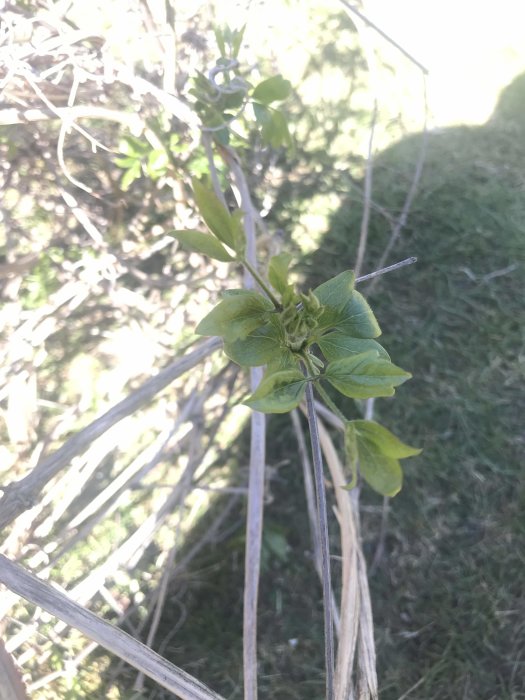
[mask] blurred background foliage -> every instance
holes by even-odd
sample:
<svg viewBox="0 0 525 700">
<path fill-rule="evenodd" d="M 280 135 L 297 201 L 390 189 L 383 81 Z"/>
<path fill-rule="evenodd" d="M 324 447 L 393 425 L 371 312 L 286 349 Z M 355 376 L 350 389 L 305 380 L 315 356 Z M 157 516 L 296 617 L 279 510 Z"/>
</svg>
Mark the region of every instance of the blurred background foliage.
<svg viewBox="0 0 525 700">
<path fill-rule="evenodd" d="M 363 208 L 363 178 L 371 123 L 375 122 L 372 208 L 363 273 L 376 268 L 401 212 L 423 149 L 427 149 L 423 174 L 404 229 L 387 262 L 416 254 L 419 263 L 364 287 L 383 329 L 386 348 L 415 378 L 392 400 L 376 402 L 376 413 L 385 425 L 425 451 L 407 466 L 405 488 L 389 506 L 390 518 L 382 534 L 383 503 L 363 490 L 363 541 L 370 562 L 381 698 L 517 700 L 525 697 L 524 563 L 523 398 L 523 263 L 525 259 L 525 92 L 523 75 L 508 85 L 486 124 L 435 128 L 422 136 L 425 108 L 420 69 L 354 23 L 337 3 L 274 3 L 216 5 L 123 0 L 109 3 L 57 2 L 7 2 L 2 17 L 0 135 L 2 206 L 0 233 L 2 353 L 0 474 L 3 484 L 21 478 L 44 456 L 194 344 L 193 328 L 225 286 L 234 286 L 237 270 L 179 250 L 168 230 L 199 225 L 188 190 L 189 176 L 207 172 L 207 157 L 187 109 L 192 76 L 211 67 L 218 56 L 212 25 L 236 17 L 236 27 L 248 20 L 240 58 L 258 80 L 279 71 L 293 83 L 294 93 L 283 105 L 295 143 L 291 149 L 266 147 L 254 130 L 236 122 L 236 145 L 269 235 L 260 241 L 261 260 L 283 248 L 296 254 L 295 277 L 307 288 L 354 265 Z M 245 376 L 218 352 L 96 441 L 46 488 L 41 503 L 16 520 L 1 549 L 67 589 L 79 601 L 146 641 L 158 599 L 165 605 L 148 644 L 229 698 L 242 698 L 242 596 L 248 411 L 238 404 L 246 391 Z M 260 612 L 261 697 L 316 699 L 322 696 L 322 612 L 307 523 L 299 458 L 287 416 L 271 417 Z M 3 636 L 35 698 L 162 698 L 168 695 L 45 614 L 5 593 L 1 602 Z M 66 106 L 79 110 L 75 125 L 55 117 Z"/>
</svg>

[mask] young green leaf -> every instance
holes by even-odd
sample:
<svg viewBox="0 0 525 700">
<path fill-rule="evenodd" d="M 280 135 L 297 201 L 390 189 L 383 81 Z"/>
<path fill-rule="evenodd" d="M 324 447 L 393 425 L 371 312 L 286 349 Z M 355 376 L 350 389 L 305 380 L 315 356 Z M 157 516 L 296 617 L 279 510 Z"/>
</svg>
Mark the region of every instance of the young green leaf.
<svg viewBox="0 0 525 700">
<path fill-rule="evenodd" d="M 224 39 L 224 35 L 222 29 L 216 26 L 213 27 L 216 40 L 221 56 L 226 56 L 226 47 Z"/>
<path fill-rule="evenodd" d="M 263 81 L 257 85 L 252 94 L 252 98 L 258 102 L 267 105 L 275 101 L 282 101 L 288 97 L 292 88 L 290 81 L 286 80 L 280 75 L 276 75 Z"/>
<path fill-rule="evenodd" d="M 323 305 L 337 309 L 343 308 L 351 299 L 354 288 L 355 276 L 353 271 L 347 270 L 330 279 L 323 283 L 314 290 L 314 294 Z"/>
<path fill-rule="evenodd" d="M 364 297 L 358 292 L 354 290 L 348 302 L 342 307 L 337 308 L 331 307 L 325 307 L 325 311 L 320 318 L 317 330 L 318 332 L 333 328 L 349 336 L 366 339 L 372 339 L 382 334 L 378 323 L 370 307 Z"/>
<path fill-rule="evenodd" d="M 323 376 L 339 391 L 346 396 L 357 399 L 363 399 L 384 396 L 390 396 L 394 394 L 394 388 L 411 377 L 410 373 L 406 372 L 389 361 L 380 357 L 376 351 L 370 351 L 335 361 L 329 363 Z"/>
<path fill-rule="evenodd" d="M 185 247 L 194 252 L 205 254 L 214 259 L 225 262 L 231 261 L 235 259 L 226 249 L 214 236 L 194 230 L 187 230 L 183 231 L 173 231 L 168 233 L 175 238 Z"/>
<path fill-rule="evenodd" d="M 337 327 L 338 330 L 349 335 L 360 338 L 375 338 L 382 334 L 378 323 L 369 305 L 363 296 L 358 292 L 354 290 L 351 300 L 347 303 L 342 311 Z"/>
<path fill-rule="evenodd" d="M 351 300 L 354 288 L 355 276 L 353 271 L 347 270 L 328 280 L 319 286 L 314 290 L 314 294 L 325 308 L 318 321 L 317 331 L 321 331 L 336 326 L 342 316 L 342 310 Z"/>
<path fill-rule="evenodd" d="M 337 360 L 350 356 L 373 350 L 377 352 L 379 356 L 389 360 L 390 358 L 385 349 L 376 341 L 372 339 L 365 339 L 352 337 L 338 330 L 334 330 L 320 337 L 317 342 L 323 354 L 328 361 Z"/>
<path fill-rule="evenodd" d="M 285 293 L 288 286 L 288 269 L 293 255 L 286 253 L 282 253 L 271 257 L 268 270 L 268 278 L 273 288 L 282 295 Z"/>
<path fill-rule="evenodd" d="M 400 465 L 397 459 L 385 456 L 374 443 L 362 438 L 358 438 L 358 445 L 360 472 L 364 479 L 374 490 L 383 495 L 391 497 L 394 496 L 401 490 L 403 478 L 403 473 Z"/>
<path fill-rule="evenodd" d="M 198 325 L 195 331 L 198 335 L 211 336 L 222 336 L 227 343 L 244 338 L 257 328 L 265 324 L 268 310 L 274 309 L 272 303 L 262 295 L 254 291 L 238 290 L 244 292 L 226 296 Z"/>
<path fill-rule="evenodd" d="M 260 127 L 263 128 L 271 123 L 271 112 L 269 108 L 263 105 L 256 103 L 252 104 L 253 109 L 255 118 Z"/>
<path fill-rule="evenodd" d="M 210 231 L 216 235 L 220 240 L 231 248 L 235 250 L 235 242 L 232 227 L 232 218 L 230 214 L 215 194 L 215 193 L 207 188 L 197 179 L 193 177 L 192 184 L 195 200 L 199 211 Z"/>
<path fill-rule="evenodd" d="M 263 326 L 251 332 L 244 338 L 231 341 L 224 344 L 224 352 L 230 359 L 242 366 L 250 367 L 255 366 L 259 366 L 272 363 L 283 352 L 288 350 L 281 346 L 281 340 L 277 329 L 272 324 L 268 323 Z"/>
<path fill-rule="evenodd" d="M 244 403 L 253 409 L 259 411 L 266 413 L 285 413 L 297 407 L 302 399 L 305 391 L 307 380 L 299 369 L 290 369 L 273 373 L 266 373 L 257 389 Z"/>
<path fill-rule="evenodd" d="M 246 27 L 245 23 L 241 28 L 232 32 L 231 42 L 232 48 L 232 57 L 237 58 L 241 45 L 244 34 Z"/>
<path fill-rule="evenodd" d="M 404 443 L 386 428 L 374 421 L 366 420 L 355 420 L 348 424 L 353 425 L 359 439 L 364 439 L 374 444 L 378 450 L 388 457 L 399 459 L 419 455 L 422 449 L 412 447 Z"/>
<path fill-rule="evenodd" d="M 123 191 L 127 191 L 133 182 L 141 177 L 142 171 L 141 166 L 141 162 L 137 159 L 126 171 L 123 176 L 121 180 L 121 188 Z"/>
<path fill-rule="evenodd" d="M 271 115 L 271 123 L 263 129 L 263 139 L 273 148 L 278 148 L 281 146 L 291 147 L 292 141 L 286 118 L 282 112 L 278 110 L 272 110 Z"/>
</svg>

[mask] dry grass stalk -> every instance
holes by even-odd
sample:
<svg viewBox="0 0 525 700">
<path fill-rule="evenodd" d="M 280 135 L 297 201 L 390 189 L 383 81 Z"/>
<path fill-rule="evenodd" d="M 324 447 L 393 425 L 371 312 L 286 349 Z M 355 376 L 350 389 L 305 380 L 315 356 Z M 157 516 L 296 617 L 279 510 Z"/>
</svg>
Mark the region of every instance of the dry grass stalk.
<svg viewBox="0 0 525 700">
<path fill-rule="evenodd" d="M 38 464 L 33 471 L 21 480 L 3 487 L 4 494 L 0 499 L 0 530 L 35 503 L 40 493 L 48 482 L 77 455 L 87 448 L 95 440 L 106 432 L 111 427 L 149 402 L 153 397 L 177 378 L 188 371 L 221 346 L 220 338 L 210 338 L 202 343 L 193 351 L 174 362 L 146 381 L 141 386 L 99 418 L 73 436 L 55 453 Z"/>
<path fill-rule="evenodd" d="M 342 570 L 341 623 L 336 670 L 336 700 L 347 700 L 354 697 L 354 688 L 353 676 L 357 649 L 358 658 L 357 673 L 358 700 L 377 700 L 377 680 L 375 668 L 375 650 L 370 599 L 366 571 L 366 566 L 360 543 L 359 528 L 358 499 L 356 492 L 352 493 L 342 488 L 347 481 L 343 468 L 332 440 L 323 423 L 319 419 L 319 433 L 322 449 L 333 480 L 337 504 L 337 512 L 341 533 Z"/>
<path fill-rule="evenodd" d="M 221 697 L 191 676 L 172 664 L 126 633 L 103 620 L 73 601 L 69 597 L 33 575 L 17 564 L 0 554 L 0 582 L 22 597 L 77 629 L 109 651 L 128 662 L 132 666 L 142 671 L 160 685 L 184 700 L 222 700 Z"/>
</svg>

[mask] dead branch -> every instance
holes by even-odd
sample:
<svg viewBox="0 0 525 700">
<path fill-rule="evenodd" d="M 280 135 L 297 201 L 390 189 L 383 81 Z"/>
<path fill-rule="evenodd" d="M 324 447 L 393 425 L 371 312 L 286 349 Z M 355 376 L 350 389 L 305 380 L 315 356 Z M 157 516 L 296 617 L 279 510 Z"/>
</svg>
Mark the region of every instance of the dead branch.
<svg viewBox="0 0 525 700">
<path fill-rule="evenodd" d="M 77 629 L 112 653 L 128 662 L 131 666 L 142 671 L 160 685 L 184 700 L 223 700 L 220 696 L 199 681 L 157 654 L 140 642 L 73 601 L 65 594 L 35 576 L 4 556 L 0 554 L 0 582 L 20 596 Z"/>
<path fill-rule="evenodd" d="M 171 364 L 149 379 L 140 387 L 96 420 L 73 436 L 52 455 L 38 464 L 31 473 L 19 481 L 2 487 L 4 493 L 0 499 L 0 529 L 4 528 L 16 517 L 35 504 L 41 491 L 50 480 L 77 455 L 115 424 L 149 402 L 157 394 L 177 378 L 191 369 L 202 360 L 221 346 L 221 339 L 212 338 L 202 343 L 197 349 Z"/>
</svg>

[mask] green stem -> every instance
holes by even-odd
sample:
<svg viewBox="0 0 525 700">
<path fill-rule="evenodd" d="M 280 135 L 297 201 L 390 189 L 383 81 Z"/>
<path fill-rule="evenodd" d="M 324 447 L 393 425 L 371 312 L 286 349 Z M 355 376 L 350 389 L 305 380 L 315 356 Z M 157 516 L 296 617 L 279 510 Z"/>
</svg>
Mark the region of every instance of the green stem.
<svg viewBox="0 0 525 700">
<path fill-rule="evenodd" d="M 326 391 L 322 386 L 318 380 L 313 383 L 316 390 L 327 406 L 345 424 L 349 421 L 348 420 L 332 400 Z M 316 373 L 310 358 L 309 357 L 306 351 L 302 356 L 309 370 L 310 374 L 315 375 Z"/>
<path fill-rule="evenodd" d="M 316 390 L 327 406 L 331 409 L 334 414 L 338 416 L 345 425 L 348 421 L 348 420 L 336 405 L 322 386 L 318 380 L 314 385 Z"/>
<path fill-rule="evenodd" d="M 250 273 L 254 279 L 261 288 L 272 302 L 277 310 L 281 310 L 282 306 L 269 287 L 264 280 L 250 263 L 245 259 L 240 260 L 242 263 Z"/>
</svg>

